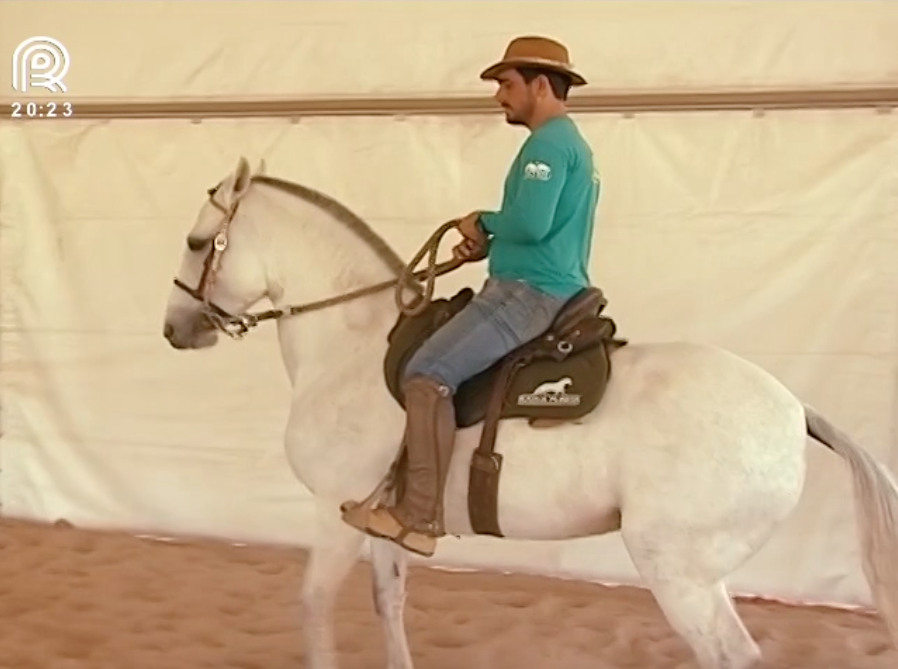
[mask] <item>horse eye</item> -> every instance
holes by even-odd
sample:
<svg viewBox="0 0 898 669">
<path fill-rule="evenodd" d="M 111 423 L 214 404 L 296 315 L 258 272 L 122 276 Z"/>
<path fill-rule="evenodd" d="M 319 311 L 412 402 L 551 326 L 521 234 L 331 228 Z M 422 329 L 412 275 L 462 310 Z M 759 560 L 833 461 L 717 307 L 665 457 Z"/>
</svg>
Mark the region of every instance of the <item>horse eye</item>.
<svg viewBox="0 0 898 669">
<path fill-rule="evenodd" d="M 208 240 L 203 239 L 191 236 L 188 236 L 187 241 L 187 245 L 189 250 L 194 252 L 202 250 L 204 246 L 208 243 Z"/>
</svg>

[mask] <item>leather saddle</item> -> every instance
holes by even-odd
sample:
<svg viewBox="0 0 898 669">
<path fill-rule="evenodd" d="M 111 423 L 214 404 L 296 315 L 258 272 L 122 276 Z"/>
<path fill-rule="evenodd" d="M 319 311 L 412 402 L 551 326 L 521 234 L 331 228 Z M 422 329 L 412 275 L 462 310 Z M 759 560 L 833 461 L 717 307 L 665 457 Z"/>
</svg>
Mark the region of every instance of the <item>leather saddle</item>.
<svg viewBox="0 0 898 669">
<path fill-rule="evenodd" d="M 470 519 L 475 533 L 502 536 L 498 523 L 498 487 L 502 456 L 493 450 L 501 420 L 524 417 L 533 427 L 573 422 L 593 411 L 600 403 L 611 375 L 611 353 L 628 342 L 615 337 L 617 328 L 614 320 L 602 314 L 608 302 L 600 288 L 589 286 L 573 296 L 562 308 L 544 333 L 511 352 L 491 367 L 463 383 L 455 395 L 456 423 L 461 428 L 483 422 L 480 442 L 471 460 L 468 498 Z M 434 300 L 420 313 L 413 316 L 401 315 L 388 335 L 388 348 L 384 362 L 385 381 L 394 399 L 404 407 L 400 384 L 405 365 L 418 348 L 441 327 L 466 306 L 475 294 L 471 288 L 464 288 L 452 297 Z M 403 475 L 394 478 L 399 498 L 403 493 Z M 404 448 L 393 475 L 405 465 Z"/>
<path fill-rule="evenodd" d="M 532 424 L 542 420 L 571 420 L 580 418 L 598 406 L 610 373 L 609 351 L 627 344 L 625 340 L 615 339 L 617 327 L 612 319 L 601 314 L 608 303 L 600 288 L 587 287 L 572 297 L 560 310 L 550 327 L 541 335 L 511 352 L 492 366 L 461 384 L 455 396 L 456 419 L 458 428 L 471 426 L 486 419 L 489 406 L 498 402 L 499 418 L 528 418 Z M 414 316 L 401 315 L 388 335 L 389 346 L 384 361 L 385 381 L 394 399 L 404 407 L 400 386 L 403 370 L 409 359 L 426 340 L 468 304 L 474 294 L 472 288 L 464 288 L 452 297 L 433 300 L 422 313 Z"/>
</svg>

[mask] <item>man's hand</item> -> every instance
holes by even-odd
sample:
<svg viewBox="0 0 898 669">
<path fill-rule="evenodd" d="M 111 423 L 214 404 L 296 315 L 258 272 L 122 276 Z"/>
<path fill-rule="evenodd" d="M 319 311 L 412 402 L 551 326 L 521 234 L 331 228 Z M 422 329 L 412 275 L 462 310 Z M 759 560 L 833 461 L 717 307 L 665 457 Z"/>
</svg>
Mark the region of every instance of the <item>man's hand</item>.
<svg viewBox="0 0 898 669">
<path fill-rule="evenodd" d="M 453 256 L 458 259 L 475 262 L 481 260 L 487 256 L 489 247 L 489 240 L 479 222 L 479 212 L 475 211 L 458 220 L 457 226 L 464 239 L 453 248 Z"/>
<path fill-rule="evenodd" d="M 487 236 L 483 230 L 479 221 L 480 212 L 475 211 L 460 219 L 458 223 L 458 228 L 461 234 L 467 239 L 476 242 L 480 245 L 484 245 L 487 240 Z"/>
<path fill-rule="evenodd" d="M 476 262 L 485 258 L 488 254 L 489 243 L 487 240 L 482 244 L 466 238 L 452 249 L 454 258 L 470 262 Z"/>
</svg>

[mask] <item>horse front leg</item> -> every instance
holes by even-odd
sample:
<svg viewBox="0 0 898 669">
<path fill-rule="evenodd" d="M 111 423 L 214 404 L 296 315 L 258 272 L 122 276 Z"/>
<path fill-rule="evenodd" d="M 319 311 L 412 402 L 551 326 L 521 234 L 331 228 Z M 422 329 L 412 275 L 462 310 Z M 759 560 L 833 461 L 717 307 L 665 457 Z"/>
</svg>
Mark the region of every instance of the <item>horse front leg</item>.
<svg viewBox="0 0 898 669">
<path fill-rule="evenodd" d="M 332 522 L 320 522 L 318 539 L 310 552 L 310 558 L 304 573 L 302 591 L 302 613 L 306 669 L 338 669 L 338 665 L 334 635 L 334 605 L 339 589 L 359 557 L 364 535 L 342 523 L 337 515 Z"/>
<path fill-rule="evenodd" d="M 408 555 L 404 549 L 390 541 L 373 539 L 372 544 L 371 556 L 373 571 L 373 592 L 375 608 L 382 624 L 388 656 L 388 669 L 413 669 L 413 663 L 408 644 L 404 621 L 404 610 L 407 593 Z"/>
</svg>

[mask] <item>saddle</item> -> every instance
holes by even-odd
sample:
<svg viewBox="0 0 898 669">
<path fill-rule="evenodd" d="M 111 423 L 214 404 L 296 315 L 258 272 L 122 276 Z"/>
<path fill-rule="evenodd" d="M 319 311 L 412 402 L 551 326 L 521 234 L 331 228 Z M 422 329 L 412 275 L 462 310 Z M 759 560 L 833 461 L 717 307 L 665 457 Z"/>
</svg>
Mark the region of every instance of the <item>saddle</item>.
<svg viewBox="0 0 898 669">
<path fill-rule="evenodd" d="M 514 418 L 526 419 L 532 427 L 546 427 L 576 421 L 595 410 L 602 400 L 612 372 L 610 354 L 628 342 L 616 337 L 617 323 L 602 313 L 608 303 L 599 287 L 588 287 L 573 296 L 562 308 L 544 333 L 508 354 L 489 368 L 461 384 L 454 398 L 457 428 L 483 423 L 479 446 L 473 454 L 470 471 L 469 514 L 475 533 L 502 536 L 497 520 L 498 484 L 503 456 L 493 451 L 500 421 Z M 417 315 L 402 314 L 388 334 L 388 346 L 384 361 L 384 378 L 391 395 L 405 409 L 400 381 L 406 364 L 422 344 L 468 304 L 475 294 L 471 288 L 464 288 L 452 297 L 433 300 Z M 400 458 L 399 467 L 404 466 L 404 458 Z"/>
</svg>

